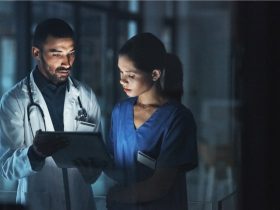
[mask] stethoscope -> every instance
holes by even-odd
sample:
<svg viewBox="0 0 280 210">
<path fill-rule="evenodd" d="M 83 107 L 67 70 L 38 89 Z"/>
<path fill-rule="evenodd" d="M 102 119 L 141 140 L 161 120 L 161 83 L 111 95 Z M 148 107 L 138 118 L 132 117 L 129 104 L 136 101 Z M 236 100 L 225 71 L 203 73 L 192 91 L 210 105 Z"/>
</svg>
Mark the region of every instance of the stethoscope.
<svg viewBox="0 0 280 210">
<path fill-rule="evenodd" d="M 32 107 L 36 107 L 38 109 L 43 120 L 44 126 L 45 131 L 46 131 L 46 127 L 45 116 L 43 110 L 39 104 L 35 102 L 34 101 L 31 90 L 31 76 L 30 74 L 27 78 L 27 84 L 28 94 L 30 102 L 27 107 L 27 114 L 29 125 L 34 139 L 34 133 L 31 125 L 30 118 L 31 109 Z M 78 121 L 87 121 L 87 117 L 88 117 L 86 110 L 83 107 L 79 95 L 78 97 L 78 101 L 80 109 L 79 111 L 78 109 L 78 115 L 75 119 Z M 78 87 L 71 77 L 69 77 L 73 84 L 76 89 Z"/>
</svg>

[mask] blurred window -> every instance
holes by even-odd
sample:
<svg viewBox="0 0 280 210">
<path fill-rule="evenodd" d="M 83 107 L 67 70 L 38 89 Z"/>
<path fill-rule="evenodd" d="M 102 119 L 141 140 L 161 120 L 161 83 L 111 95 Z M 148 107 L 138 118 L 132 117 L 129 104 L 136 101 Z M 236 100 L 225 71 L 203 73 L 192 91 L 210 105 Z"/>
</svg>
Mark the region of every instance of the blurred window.
<svg viewBox="0 0 280 210">
<path fill-rule="evenodd" d="M 80 21 L 80 25 L 79 40 L 80 40 L 78 53 L 80 58 L 80 69 L 78 69 L 79 73 L 79 78 L 84 82 L 91 86 L 96 94 L 98 99 L 101 99 L 102 103 L 101 105 L 106 102 L 103 99 L 102 101 L 104 84 L 106 84 L 106 73 L 111 70 L 105 70 L 105 65 L 104 61 L 105 57 L 106 39 L 106 27 L 107 19 L 105 14 L 100 12 L 95 11 L 87 8 L 82 8 L 80 14 L 81 14 Z"/>
<path fill-rule="evenodd" d="M 137 0 L 130 0 L 128 1 L 118 1 L 118 6 L 120 10 L 128 11 L 129 12 L 134 13 L 138 13 L 139 11 L 139 1 Z"/>
<path fill-rule="evenodd" d="M 15 27 L 16 25 L 14 17 L 15 17 L 15 6 L 13 2 L 0 2 L 0 26 L 1 24 L 0 31 L 0 99 L 4 92 L 5 92 L 9 89 L 15 84 L 16 72 L 16 52 L 17 48 L 16 43 L 16 33 Z M 4 180 L 3 178 L 0 178 L 0 203 L 4 201 L 7 202 L 14 202 L 16 186 L 17 182 Z"/>
<path fill-rule="evenodd" d="M 14 3 L 12 2 L 0 2 L 0 25 L 1 23 L 0 32 L 0 98 L 4 92 L 14 85 L 15 81 L 16 59 L 16 51 L 15 24 Z"/>
</svg>

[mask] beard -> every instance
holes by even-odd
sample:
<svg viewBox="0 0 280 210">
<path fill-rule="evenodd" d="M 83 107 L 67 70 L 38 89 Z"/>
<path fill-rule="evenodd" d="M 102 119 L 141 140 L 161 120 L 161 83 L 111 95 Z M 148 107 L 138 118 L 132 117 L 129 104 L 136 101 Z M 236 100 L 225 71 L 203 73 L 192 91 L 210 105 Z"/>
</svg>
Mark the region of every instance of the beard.
<svg viewBox="0 0 280 210">
<path fill-rule="evenodd" d="M 54 71 L 50 69 L 53 67 L 50 67 L 42 56 L 41 58 L 42 64 L 42 70 L 43 70 L 45 74 L 43 75 L 47 76 L 47 79 L 52 82 L 52 83 L 57 85 L 62 83 L 66 82 L 68 78 L 70 75 L 72 67 L 68 68 L 61 67 L 61 66 L 56 68 Z M 55 73 L 52 73 L 53 72 Z"/>
<path fill-rule="evenodd" d="M 66 69 L 66 68 L 63 67 L 59 67 L 55 69 L 55 73 L 53 74 L 50 73 L 50 71 L 46 71 L 47 76 L 48 74 L 48 79 L 53 83 L 57 85 L 58 84 L 64 83 L 66 80 L 67 82 L 67 80 L 70 75 L 71 68 Z M 67 73 L 67 75 L 59 75 L 63 72 L 63 73 Z M 49 68 L 51 67 L 47 66 L 48 69 L 51 69 Z"/>
<path fill-rule="evenodd" d="M 71 71 L 71 67 L 69 68 L 59 67 L 55 69 L 55 74 L 49 76 L 53 79 L 50 81 L 56 82 L 56 84 L 62 83 L 66 81 L 67 81 L 67 80 L 70 75 Z M 60 75 L 62 74 L 67 74 L 65 75 Z"/>
</svg>

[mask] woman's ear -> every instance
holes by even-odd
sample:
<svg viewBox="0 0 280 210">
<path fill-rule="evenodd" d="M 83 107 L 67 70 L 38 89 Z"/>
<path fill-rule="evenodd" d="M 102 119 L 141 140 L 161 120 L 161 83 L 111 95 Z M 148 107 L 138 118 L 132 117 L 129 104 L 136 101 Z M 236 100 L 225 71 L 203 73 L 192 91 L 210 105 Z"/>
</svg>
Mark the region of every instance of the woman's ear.
<svg viewBox="0 0 280 210">
<path fill-rule="evenodd" d="M 158 69 L 154 69 L 152 73 L 152 79 L 154 82 L 158 80 L 161 76 L 161 71 Z"/>
<path fill-rule="evenodd" d="M 35 47 L 32 47 L 32 56 L 36 59 L 40 59 L 40 52 L 39 48 Z"/>
</svg>

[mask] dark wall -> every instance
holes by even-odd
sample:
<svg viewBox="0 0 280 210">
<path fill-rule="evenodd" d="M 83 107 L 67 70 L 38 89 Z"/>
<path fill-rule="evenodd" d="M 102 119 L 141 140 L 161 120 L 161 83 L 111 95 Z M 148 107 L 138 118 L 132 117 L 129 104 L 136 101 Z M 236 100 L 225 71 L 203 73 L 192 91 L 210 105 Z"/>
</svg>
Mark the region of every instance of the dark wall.
<svg viewBox="0 0 280 210">
<path fill-rule="evenodd" d="M 279 191 L 279 173 L 276 171 L 279 166 L 277 154 L 280 154 L 277 148 L 277 141 L 279 141 L 279 132 L 280 128 L 279 117 L 279 77 L 280 57 L 279 53 L 280 47 L 279 43 L 280 35 L 280 2 L 239 2 L 235 4 L 233 51 L 233 56 L 235 57 L 236 75 L 236 97 L 242 101 L 242 107 L 240 116 L 243 123 L 242 130 L 241 153 L 241 167 L 240 180 L 241 196 L 240 209 L 245 210 L 276 210 L 280 210 Z"/>
</svg>

